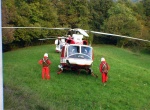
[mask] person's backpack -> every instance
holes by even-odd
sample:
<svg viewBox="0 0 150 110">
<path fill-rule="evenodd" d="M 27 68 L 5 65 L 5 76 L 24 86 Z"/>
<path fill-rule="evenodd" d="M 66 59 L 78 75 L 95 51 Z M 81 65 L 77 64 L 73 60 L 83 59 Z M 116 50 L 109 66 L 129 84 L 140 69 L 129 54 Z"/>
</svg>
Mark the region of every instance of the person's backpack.
<svg viewBox="0 0 150 110">
<path fill-rule="evenodd" d="M 107 73 L 108 73 L 108 68 L 106 63 L 103 63 L 102 68 L 102 72 Z"/>
</svg>

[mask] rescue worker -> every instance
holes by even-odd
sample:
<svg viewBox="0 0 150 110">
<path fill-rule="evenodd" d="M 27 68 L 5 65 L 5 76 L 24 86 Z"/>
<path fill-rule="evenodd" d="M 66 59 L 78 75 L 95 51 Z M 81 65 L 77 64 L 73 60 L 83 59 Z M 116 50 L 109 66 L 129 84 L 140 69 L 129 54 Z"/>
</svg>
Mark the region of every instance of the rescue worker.
<svg viewBox="0 0 150 110">
<path fill-rule="evenodd" d="M 40 60 L 39 59 L 39 64 L 42 65 L 42 79 L 46 79 L 49 80 L 50 78 L 50 71 L 49 67 L 51 63 L 51 62 L 48 58 L 48 53 L 45 53 L 43 58 Z"/>
<path fill-rule="evenodd" d="M 110 68 L 105 59 L 105 58 L 102 57 L 101 60 L 101 62 L 99 66 L 99 71 L 101 72 L 102 76 L 102 82 L 104 86 L 105 86 L 108 79 L 108 71 Z"/>
</svg>

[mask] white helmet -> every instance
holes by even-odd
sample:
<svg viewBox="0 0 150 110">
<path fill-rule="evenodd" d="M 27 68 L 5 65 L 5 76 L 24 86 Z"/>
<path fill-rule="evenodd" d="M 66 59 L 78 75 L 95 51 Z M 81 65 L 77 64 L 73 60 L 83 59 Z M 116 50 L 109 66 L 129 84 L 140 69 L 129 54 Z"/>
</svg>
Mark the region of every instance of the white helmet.
<svg viewBox="0 0 150 110">
<path fill-rule="evenodd" d="M 45 52 L 44 57 L 48 57 L 48 53 L 46 53 Z"/>
<path fill-rule="evenodd" d="M 102 56 L 101 61 L 105 61 L 105 57 L 104 59 Z"/>
</svg>

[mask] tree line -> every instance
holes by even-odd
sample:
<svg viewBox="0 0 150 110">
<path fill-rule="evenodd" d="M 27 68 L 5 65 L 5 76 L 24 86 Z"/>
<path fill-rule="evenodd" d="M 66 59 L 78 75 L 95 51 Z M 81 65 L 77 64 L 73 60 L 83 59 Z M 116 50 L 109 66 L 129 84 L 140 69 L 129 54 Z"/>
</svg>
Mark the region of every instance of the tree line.
<svg viewBox="0 0 150 110">
<path fill-rule="evenodd" d="M 116 0 L 118 1 L 110 0 L 2 0 L 2 26 L 5 27 L 15 26 L 18 27 L 51 27 L 49 28 L 59 27 L 82 28 L 82 29 L 98 31 L 135 37 L 150 40 L 150 0 L 141 0 L 138 2 L 132 2 L 129 0 Z M 4 46 L 8 46 L 12 48 L 15 46 L 27 46 L 32 45 L 37 43 L 39 38 L 45 38 L 49 36 L 60 36 L 65 32 L 56 30 L 36 29 L 14 29 L 2 29 L 2 40 Z M 138 41 L 132 41 L 128 39 L 118 38 L 110 36 L 98 35 L 90 35 L 90 42 L 95 43 L 106 43 L 116 45 L 121 47 L 134 46 L 139 46 L 137 47 L 143 46 L 149 47 L 150 45 L 149 43 Z"/>
</svg>

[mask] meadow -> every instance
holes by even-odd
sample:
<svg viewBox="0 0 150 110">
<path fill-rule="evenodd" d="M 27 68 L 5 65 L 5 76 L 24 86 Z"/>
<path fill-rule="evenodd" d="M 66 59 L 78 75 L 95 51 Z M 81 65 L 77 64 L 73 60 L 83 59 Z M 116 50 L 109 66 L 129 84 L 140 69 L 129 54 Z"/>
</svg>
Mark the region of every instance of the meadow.
<svg viewBox="0 0 150 110">
<path fill-rule="evenodd" d="M 129 50 L 125 49 L 118 48 L 114 46 L 104 45 L 93 45 L 94 51 L 94 60 L 92 68 L 95 74 L 100 77 L 96 78 L 90 75 L 86 74 L 83 70 L 79 76 L 76 71 L 66 71 L 59 75 L 57 75 L 57 72 L 60 59 L 59 58 L 60 54 L 55 52 L 55 45 L 43 45 L 41 46 L 37 46 L 25 48 L 3 53 L 3 70 L 4 92 L 4 109 L 7 110 L 149 110 L 150 108 L 150 54 L 142 53 L 135 53 Z M 51 80 L 42 80 L 41 75 L 41 66 L 37 63 L 43 56 L 44 52 L 47 52 L 52 63 L 50 67 L 51 75 Z M 105 57 L 109 65 L 110 65 L 109 78 L 106 86 L 103 86 L 101 82 L 101 75 L 99 71 L 99 65 L 101 57 Z"/>
</svg>

